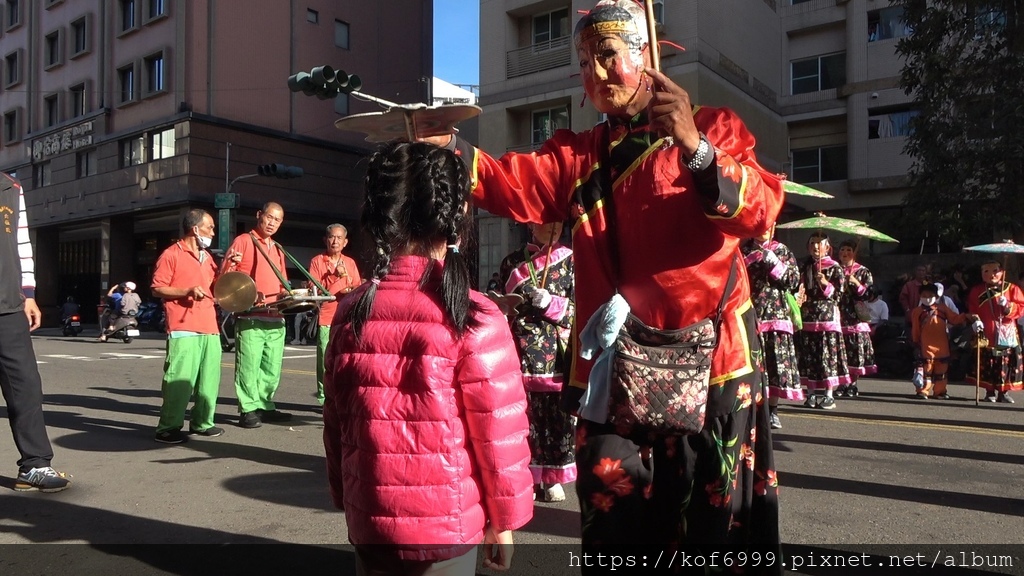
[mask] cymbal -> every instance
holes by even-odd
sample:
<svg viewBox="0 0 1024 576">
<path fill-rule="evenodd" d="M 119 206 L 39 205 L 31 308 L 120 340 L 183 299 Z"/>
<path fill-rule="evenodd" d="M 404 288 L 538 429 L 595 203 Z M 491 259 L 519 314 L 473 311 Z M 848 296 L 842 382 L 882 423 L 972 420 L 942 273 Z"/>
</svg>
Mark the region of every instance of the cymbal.
<svg viewBox="0 0 1024 576">
<path fill-rule="evenodd" d="M 386 142 L 397 139 L 410 140 L 453 133 L 457 131 L 453 126 L 457 123 L 477 116 L 483 111 L 475 105 L 461 104 L 437 106 L 427 106 L 421 103 L 396 106 L 384 111 L 349 115 L 336 120 L 335 125 L 340 130 L 361 132 L 367 134 L 366 141 L 373 142 Z"/>
<path fill-rule="evenodd" d="M 218 278 L 214 286 L 214 295 L 219 306 L 230 313 L 242 312 L 251 309 L 257 300 L 257 292 L 254 280 L 245 273 L 235 271 L 225 273 Z"/>
</svg>

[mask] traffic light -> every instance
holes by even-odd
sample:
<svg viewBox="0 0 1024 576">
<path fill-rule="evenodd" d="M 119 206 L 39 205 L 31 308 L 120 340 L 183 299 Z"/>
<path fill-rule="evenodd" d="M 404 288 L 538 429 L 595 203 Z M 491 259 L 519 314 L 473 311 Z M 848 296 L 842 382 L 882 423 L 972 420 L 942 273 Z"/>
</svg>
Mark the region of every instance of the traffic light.
<svg viewBox="0 0 1024 576">
<path fill-rule="evenodd" d="M 361 89 L 361 79 L 356 75 L 350 75 L 342 70 L 336 70 L 328 65 L 314 67 L 309 73 L 303 72 L 296 73 L 288 78 L 289 89 L 293 92 L 302 92 L 309 96 L 315 96 L 320 99 L 331 99 L 342 93 L 348 94 Z"/>
<path fill-rule="evenodd" d="M 267 164 L 258 166 L 258 175 L 263 176 L 274 177 L 282 179 L 290 179 L 302 177 L 305 173 L 301 167 L 283 165 L 285 164 L 273 163 L 275 164 Z"/>
</svg>

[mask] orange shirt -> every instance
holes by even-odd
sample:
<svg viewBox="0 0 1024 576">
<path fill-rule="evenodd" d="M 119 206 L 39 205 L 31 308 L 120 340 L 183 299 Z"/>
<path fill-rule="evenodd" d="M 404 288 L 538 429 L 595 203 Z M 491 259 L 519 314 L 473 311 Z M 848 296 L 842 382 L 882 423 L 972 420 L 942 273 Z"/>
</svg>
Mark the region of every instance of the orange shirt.
<svg viewBox="0 0 1024 576">
<path fill-rule="evenodd" d="M 219 334 L 219 329 L 213 295 L 213 286 L 218 275 L 217 267 L 212 256 L 207 251 L 201 251 L 198 256 L 179 241 L 165 250 L 157 260 L 151 283 L 151 288 L 161 288 L 165 287 L 182 288 L 202 287 L 210 296 L 199 300 L 188 297 L 164 300 L 168 332 L 177 331 L 188 331 L 204 334 Z"/>
<path fill-rule="evenodd" d="M 277 243 L 271 239 L 263 240 L 251 232 L 236 237 L 226 253 L 236 252 L 242 254 L 242 260 L 236 265 L 225 257 L 221 272 L 236 271 L 245 273 L 254 279 L 257 291 L 265 296 L 268 302 L 274 302 L 281 290 L 289 290 L 290 286 L 283 286 L 268 262 L 260 253 L 254 244 L 254 240 L 261 242 L 263 248 L 269 258 L 287 282 L 285 256 Z M 276 311 L 269 314 L 277 316 Z"/>
<path fill-rule="evenodd" d="M 944 359 L 950 356 L 948 333 L 948 324 L 961 325 L 966 322 L 966 314 L 956 314 L 944 304 L 939 303 L 932 307 L 919 306 L 911 310 L 912 330 L 912 341 L 920 350 L 922 357 L 928 359 Z"/>
<path fill-rule="evenodd" d="M 310 276 L 314 278 L 332 294 L 337 297 L 335 301 L 326 302 L 322 304 L 319 316 L 319 326 L 331 326 L 338 304 L 337 300 L 359 285 L 361 281 L 357 265 L 353 259 L 344 255 L 339 256 L 338 264 L 336 267 L 327 253 L 316 255 L 310 262 L 309 269 Z"/>
</svg>

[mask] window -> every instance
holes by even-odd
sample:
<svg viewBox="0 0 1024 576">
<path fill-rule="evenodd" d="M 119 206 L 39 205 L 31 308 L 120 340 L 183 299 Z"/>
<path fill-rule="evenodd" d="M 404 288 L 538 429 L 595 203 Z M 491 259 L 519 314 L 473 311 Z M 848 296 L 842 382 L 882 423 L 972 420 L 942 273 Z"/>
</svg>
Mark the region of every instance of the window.
<svg viewBox="0 0 1024 576">
<path fill-rule="evenodd" d="M 118 79 L 120 95 L 120 103 L 130 102 L 135 99 L 135 83 L 134 64 L 118 69 Z"/>
<path fill-rule="evenodd" d="M 800 183 L 810 183 L 840 180 L 845 180 L 847 176 L 847 145 L 816 148 L 793 151 L 793 181 Z"/>
<path fill-rule="evenodd" d="M 120 0 L 121 32 L 129 31 L 136 27 L 136 0 Z"/>
<path fill-rule="evenodd" d="M 61 47 L 61 35 L 59 29 L 46 35 L 44 39 L 44 53 L 46 66 L 47 68 L 55 66 L 62 62 Z"/>
<path fill-rule="evenodd" d="M 568 9 L 564 8 L 546 14 L 535 16 L 533 20 L 533 45 L 547 43 L 556 39 L 565 37 L 569 35 L 570 22 Z"/>
<path fill-rule="evenodd" d="M 868 42 L 897 38 L 903 37 L 909 35 L 910 31 L 903 19 L 903 8 L 900 6 L 896 6 L 868 12 Z"/>
<path fill-rule="evenodd" d="M 334 98 L 334 108 L 336 113 L 343 116 L 349 115 L 349 109 L 350 105 L 349 98 L 349 94 L 345 93 L 342 93 Z"/>
<path fill-rule="evenodd" d="M 869 111 L 869 139 L 880 139 L 909 136 L 913 132 L 911 124 L 912 119 L 918 115 L 920 111 L 904 109 L 887 112 L 883 111 Z"/>
<path fill-rule="evenodd" d="M 349 49 L 350 47 L 349 28 L 349 24 L 339 20 L 335 20 L 335 43 L 338 48 Z"/>
<path fill-rule="evenodd" d="M 664 17 L 664 0 L 653 0 L 652 5 L 654 16 L 655 21 L 657 24 L 664 25 L 665 22 Z"/>
<path fill-rule="evenodd" d="M 846 83 L 845 58 L 845 53 L 838 53 L 829 55 L 794 61 L 791 63 L 792 79 L 792 94 L 795 95 L 825 90 L 841 86 Z"/>
<path fill-rule="evenodd" d="M 968 15 L 970 18 L 970 23 L 973 29 L 975 39 L 980 39 L 988 34 L 999 35 L 1003 33 L 1007 26 L 1007 20 L 1006 13 L 1001 6 L 983 3 L 979 5 L 968 5 Z"/>
<path fill-rule="evenodd" d="M 319 15 L 318 11 L 311 9 L 307 9 L 307 21 L 310 23 L 317 24 L 319 21 Z"/>
<path fill-rule="evenodd" d="M 164 60 L 163 53 L 159 53 L 148 57 L 144 59 L 146 78 L 146 95 L 162 92 L 165 88 L 165 79 Z"/>
<path fill-rule="evenodd" d="M 44 110 L 45 120 L 44 127 L 50 127 L 60 123 L 59 104 L 58 94 L 54 94 L 44 98 Z"/>
<path fill-rule="evenodd" d="M 148 20 L 152 20 L 158 17 L 166 15 L 166 9 L 165 0 L 148 0 Z"/>
<path fill-rule="evenodd" d="M 150 160 L 156 160 L 164 158 L 169 158 L 175 156 L 175 144 L 174 127 L 150 134 Z"/>
<path fill-rule="evenodd" d="M 71 117 L 77 117 L 84 116 L 88 111 L 86 88 L 85 84 L 80 84 L 69 88 L 69 92 L 71 103 Z"/>
<path fill-rule="evenodd" d="M 89 48 L 87 18 L 83 17 L 71 23 L 72 47 L 72 57 L 85 53 Z"/>
<path fill-rule="evenodd" d="M 21 82 L 20 65 L 20 51 L 17 50 L 5 56 L 4 86 L 9 87 L 17 84 Z"/>
<path fill-rule="evenodd" d="M 145 161 L 143 156 L 144 148 L 144 140 L 142 136 L 139 136 L 120 141 L 121 163 L 121 168 L 128 167 L 134 165 L 141 164 Z"/>
<path fill-rule="evenodd" d="M 4 144 L 8 144 L 20 141 L 21 139 L 21 132 L 19 124 L 19 115 L 17 110 L 12 110 L 5 113 L 3 117 L 3 128 Z"/>
<path fill-rule="evenodd" d="M 35 187 L 47 186 L 52 184 L 52 173 L 50 160 L 35 165 L 34 169 L 35 173 L 34 175 Z"/>
<path fill-rule="evenodd" d="M 569 127 L 569 114 L 567 105 L 561 107 L 538 111 L 533 112 L 532 117 L 531 144 L 538 145 L 542 143 L 552 136 L 555 130 Z"/>
<path fill-rule="evenodd" d="M 5 12 L 6 20 L 6 29 L 11 29 L 21 24 L 21 4 L 20 0 L 6 0 Z"/>
<path fill-rule="evenodd" d="M 97 153 L 95 149 L 84 151 L 78 153 L 76 159 L 76 169 L 77 177 L 80 178 L 97 174 Z"/>
</svg>

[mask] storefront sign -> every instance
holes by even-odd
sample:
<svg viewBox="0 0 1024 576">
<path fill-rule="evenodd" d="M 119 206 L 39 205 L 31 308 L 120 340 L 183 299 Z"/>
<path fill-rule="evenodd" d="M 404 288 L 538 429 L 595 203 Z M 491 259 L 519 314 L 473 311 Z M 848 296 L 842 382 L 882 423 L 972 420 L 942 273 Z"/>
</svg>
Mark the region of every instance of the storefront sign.
<svg viewBox="0 0 1024 576">
<path fill-rule="evenodd" d="M 33 141 L 33 160 L 37 161 L 51 157 L 65 152 L 87 147 L 93 145 L 93 134 L 94 126 L 93 121 L 88 121 Z"/>
</svg>

